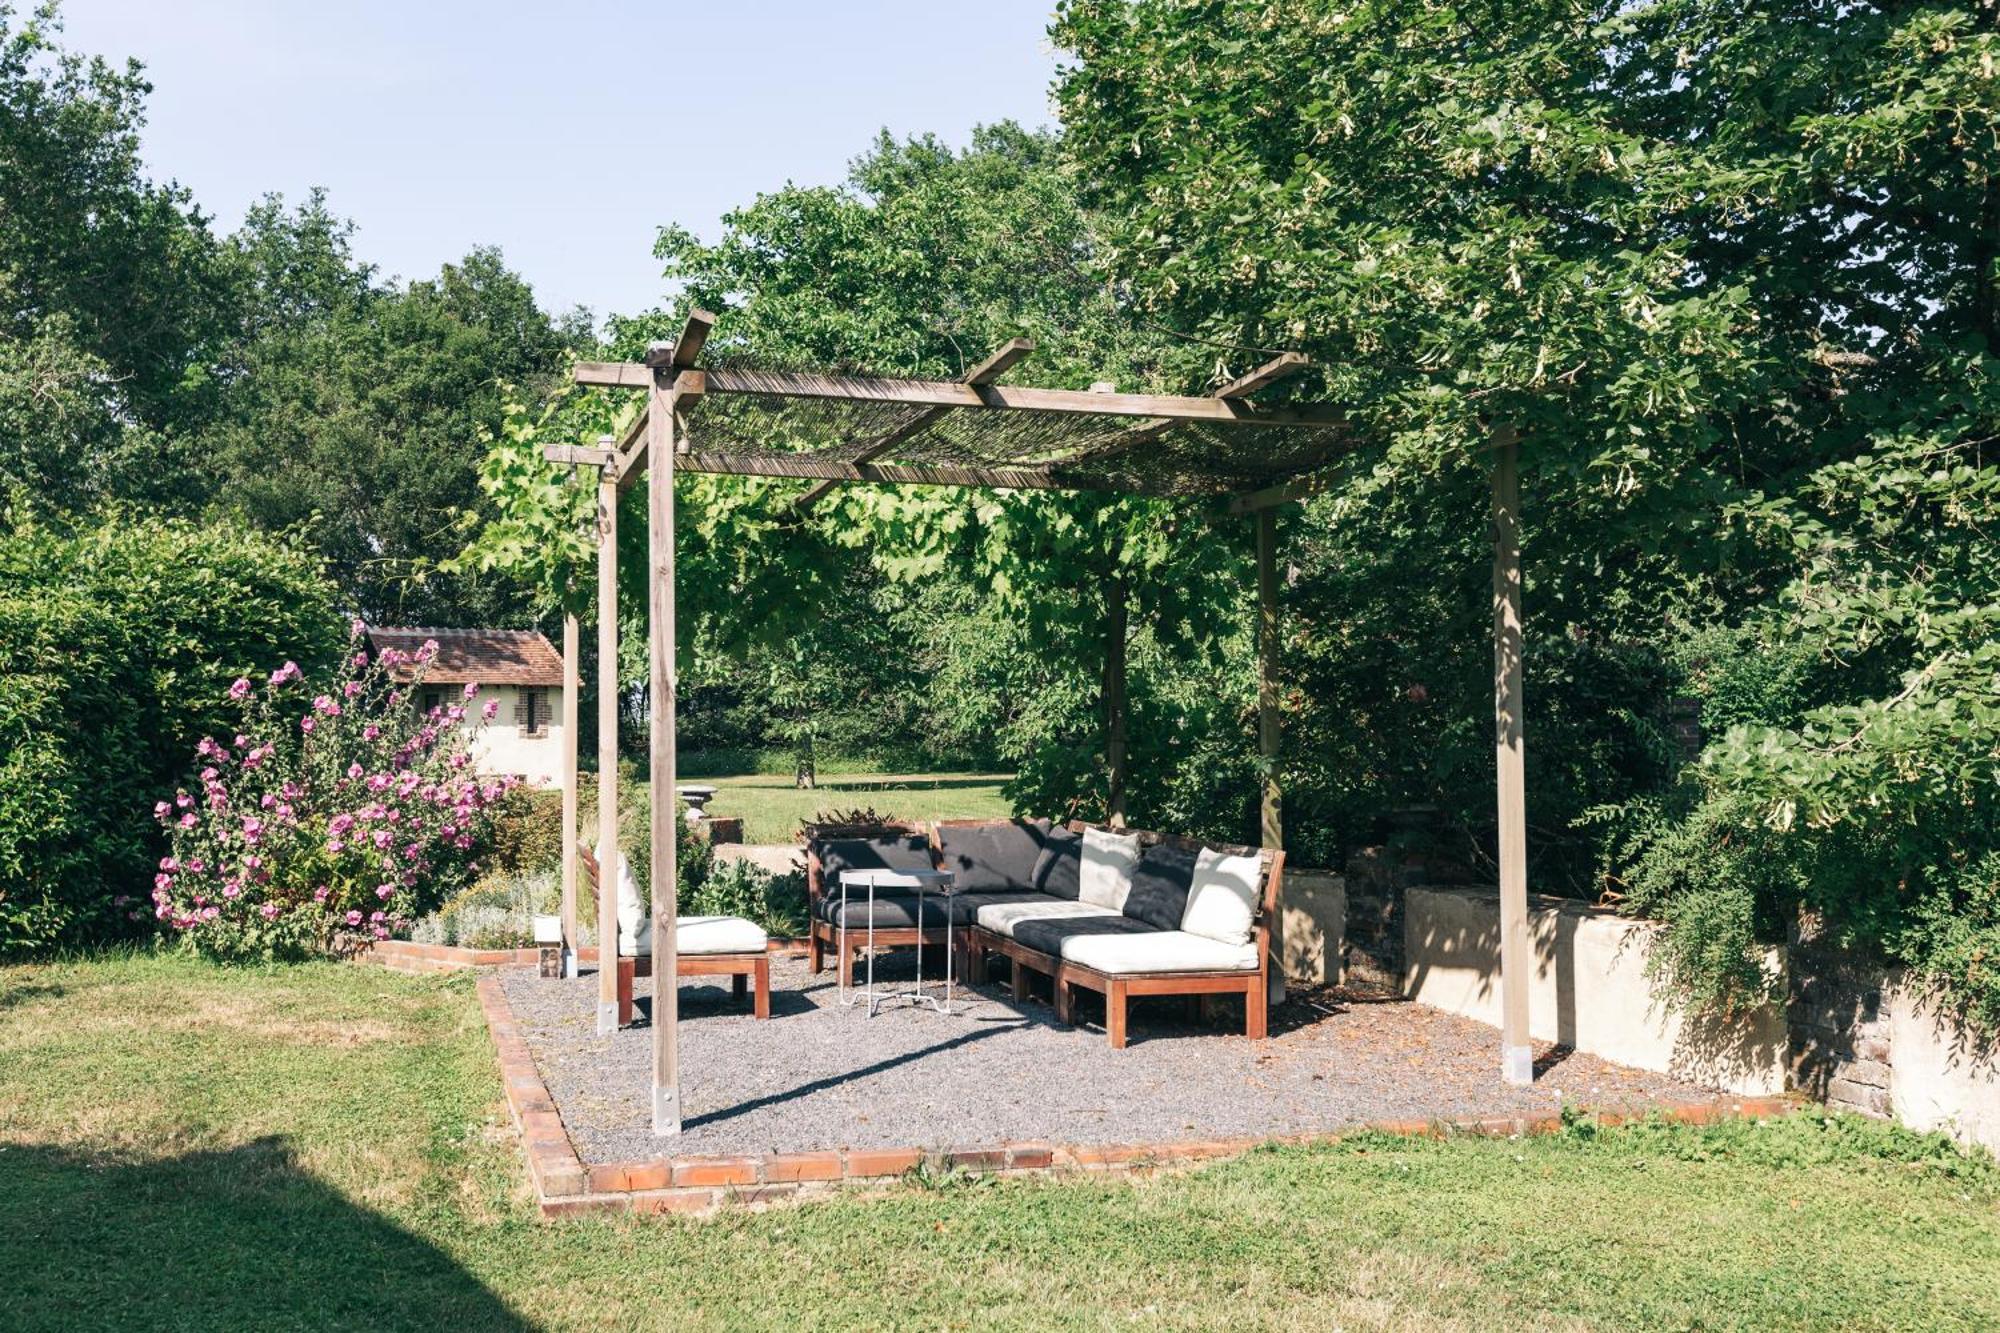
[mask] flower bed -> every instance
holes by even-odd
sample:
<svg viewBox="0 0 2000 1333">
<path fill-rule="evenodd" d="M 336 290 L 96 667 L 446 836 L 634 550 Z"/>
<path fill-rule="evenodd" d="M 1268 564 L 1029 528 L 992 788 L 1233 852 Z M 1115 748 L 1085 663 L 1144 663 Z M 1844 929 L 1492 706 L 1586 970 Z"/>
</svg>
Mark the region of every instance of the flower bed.
<svg viewBox="0 0 2000 1333">
<path fill-rule="evenodd" d="M 474 856 L 490 808 L 517 783 L 513 778 L 483 779 L 472 773 L 463 702 L 419 712 L 408 705 L 437 649 L 431 642 L 412 655 L 389 649 L 371 661 L 357 620 L 338 677 L 317 687 L 290 661 L 270 674 L 262 689 L 241 678 L 228 691 L 243 712 L 240 728 L 229 742 L 206 736 L 198 747 L 196 780 L 154 809 L 171 834 L 171 853 L 161 860 L 153 891 L 154 916 L 193 947 L 222 957 L 296 957 L 385 940 L 472 879 L 477 872 Z"/>
</svg>

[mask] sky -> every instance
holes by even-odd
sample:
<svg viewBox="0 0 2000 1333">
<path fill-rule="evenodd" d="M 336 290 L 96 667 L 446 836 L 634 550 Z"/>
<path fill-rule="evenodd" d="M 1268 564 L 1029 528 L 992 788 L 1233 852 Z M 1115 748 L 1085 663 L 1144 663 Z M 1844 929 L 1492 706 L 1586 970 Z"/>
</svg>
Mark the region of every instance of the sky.
<svg viewBox="0 0 2000 1333">
<path fill-rule="evenodd" d="M 598 316 L 647 310 L 667 295 L 651 250 L 657 227 L 674 221 L 714 240 L 725 212 L 783 184 L 836 184 L 878 131 L 931 132 L 962 146 L 974 125 L 1010 118 L 1029 125 L 1053 124 L 1049 93 L 1057 57 L 1045 35 L 1051 0 L 724 0 L 718 3 L 535 4 L 422 0 L 300 3 L 296 0 L 65 0 L 63 44 L 81 52 L 141 60 L 154 87 L 142 143 L 151 174 L 180 181 L 225 232 L 267 191 L 295 200 L 324 185 L 332 209 L 357 223 L 356 252 L 389 275 L 424 278 L 477 245 L 498 245 L 551 311 L 586 305 Z"/>
</svg>

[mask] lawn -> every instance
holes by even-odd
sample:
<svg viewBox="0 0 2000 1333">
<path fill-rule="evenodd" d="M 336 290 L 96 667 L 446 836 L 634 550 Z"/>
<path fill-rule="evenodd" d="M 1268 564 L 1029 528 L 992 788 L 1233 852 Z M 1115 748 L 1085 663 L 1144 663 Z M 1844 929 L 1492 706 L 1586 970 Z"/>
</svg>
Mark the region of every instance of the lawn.
<svg viewBox="0 0 2000 1333">
<path fill-rule="evenodd" d="M 1989 1328 L 2000 1326 L 2000 1168 L 1929 1139 L 1864 1121 L 1803 1114 L 1759 1126 L 1591 1128 L 1533 1141 L 1356 1138 L 1330 1148 L 1270 1150 L 1188 1174 L 1137 1181 L 949 1183 L 720 1218 L 535 1221 L 469 977 L 413 978 L 333 965 L 227 971 L 176 959 L 116 957 L 0 971 L 0 1328 L 41 1329 L 660 1327 L 1185 1328 Z"/>
<path fill-rule="evenodd" d="M 690 779 L 720 788 L 708 808 L 711 814 L 744 818 L 746 843 L 787 844 L 795 840 L 801 823 L 824 811 L 871 807 L 885 817 L 918 821 L 946 818 L 1008 817 L 1013 809 L 1000 790 L 1008 774 L 933 773 L 905 775 L 857 774 L 821 774 L 815 789 L 799 790 L 790 775 L 736 775 Z"/>
</svg>

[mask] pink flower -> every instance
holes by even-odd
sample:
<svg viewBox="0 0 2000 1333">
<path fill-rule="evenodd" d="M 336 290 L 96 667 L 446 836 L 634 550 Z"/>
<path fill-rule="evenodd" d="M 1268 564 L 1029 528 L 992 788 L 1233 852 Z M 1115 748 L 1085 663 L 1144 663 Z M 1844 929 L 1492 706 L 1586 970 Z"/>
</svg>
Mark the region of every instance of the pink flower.
<svg viewBox="0 0 2000 1333">
<path fill-rule="evenodd" d="M 363 730 L 363 739 L 370 741 L 377 739 L 380 734 L 380 728 L 374 724 L 367 724 Z"/>
<path fill-rule="evenodd" d="M 247 696 L 251 689 L 251 682 L 246 678 L 238 678 L 231 685 L 228 692 L 230 699 L 239 701 Z"/>
<path fill-rule="evenodd" d="M 163 872 L 156 874 L 154 882 L 156 891 L 164 892 L 172 887 L 173 877 L 169 874 Z"/>
<path fill-rule="evenodd" d="M 302 675 L 302 671 L 294 661 L 287 660 L 280 669 L 272 674 L 268 680 L 273 687 L 282 685 L 292 680 L 299 679 Z"/>
<path fill-rule="evenodd" d="M 369 918 L 370 922 L 379 923 L 386 919 L 386 914 L 380 911 L 376 911 L 370 914 Z"/>
<path fill-rule="evenodd" d="M 273 903 L 266 903 L 260 906 L 259 911 L 263 918 L 268 921 L 276 918 L 279 913 L 279 907 Z"/>
<path fill-rule="evenodd" d="M 212 905 L 203 908 L 200 913 L 201 919 L 211 921 L 215 919 L 219 916 L 219 908 Z"/>
<path fill-rule="evenodd" d="M 482 713 L 483 719 L 490 722 L 496 717 L 499 709 L 499 702 L 490 700 L 483 705 Z"/>
<path fill-rule="evenodd" d="M 439 645 L 435 639 L 427 639 L 417 652 L 419 660 L 428 660 L 435 657 L 439 650 Z"/>
<path fill-rule="evenodd" d="M 251 740 L 246 734 L 238 733 L 234 738 L 234 744 L 239 750 L 249 746 Z"/>
<path fill-rule="evenodd" d="M 323 694 L 315 697 L 313 707 L 316 712 L 329 716 L 338 716 L 342 711 L 339 703 L 330 695 Z"/>
<path fill-rule="evenodd" d="M 161 859 L 159 863 L 159 868 L 164 871 L 172 871 L 178 868 L 177 859 L 170 855 Z"/>
<path fill-rule="evenodd" d="M 276 799 L 274 795 L 267 792 L 260 799 L 260 807 L 266 809 L 271 809 L 276 803 Z"/>
<path fill-rule="evenodd" d="M 355 654 L 352 659 L 352 665 L 357 668 L 365 668 L 369 660 L 367 652 L 363 651 Z"/>
<path fill-rule="evenodd" d="M 330 895 L 330 889 L 326 886 L 320 886 L 314 890 L 313 895 L 315 902 L 324 903 Z"/>
<path fill-rule="evenodd" d="M 313 731 L 315 727 L 315 720 L 310 716 L 306 716 L 301 719 L 300 726 L 302 732 L 309 733 Z"/>
<path fill-rule="evenodd" d="M 375 891 L 378 899 L 385 900 L 393 896 L 394 890 L 393 885 L 386 883 L 377 885 Z"/>
<path fill-rule="evenodd" d="M 185 791 L 178 791 L 175 804 L 182 809 L 189 809 L 193 804 L 193 799 L 190 794 Z"/>
<path fill-rule="evenodd" d="M 356 779 L 361 777 L 364 770 L 358 762 L 350 763 L 345 775 L 350 779 Z"/>
<path fill-rule="evenodd" d="M 188 872 L 197 875 L 204 873 L 206 868 L 205 862 L 198 858 L 188 860 L 185 867 Z"/>
<path fill-rule="evenodd" d="M 363 687 L 360 681 L 349 681 L 343 687 L 343 693 L 350 698 L 357 696 L 361 693 Z"/>
<path fill-rule="evenodd" d="M 163 820 L 168 817 L 172 809 L 172 805 L 168 801 L 163 800 L 156 802 L 154 809 L 155 818 Z"/>
<path fill-rule="evenodd" d="M 345 920 L 348 925 L 352 926 L 359 925 L 363 919 L 362 914 L 358 909 L 351 909 L 346 913 Z"/>
<path fill-rule="evenodd" d="M 212 785 L 216 782 L 218 775 L 218 770 L 213 767 L 207 767 L 202 770 L 200 776 L 201 781 L 206 785 Z"/>
<path fill-rule="evenodd" d="M 197 815 L 190 811 L 181 816 L 178 822 L 179 828 L 190 829 L 196 827 L 199 821 Z"/>
<path fill-rule="evenodd" d="M 475 697 L 479 691 L 479 686 L 477 682 L 469 682 L 464 686 L 463 697 L 469 700 Z"/>
<path fill-rule="evenodd" d="M 240 885 L 234 881 L 226 882 L 223 888 L 223 897 L 233 899 L 240 895 L 241 891 Z"/>
</svg>

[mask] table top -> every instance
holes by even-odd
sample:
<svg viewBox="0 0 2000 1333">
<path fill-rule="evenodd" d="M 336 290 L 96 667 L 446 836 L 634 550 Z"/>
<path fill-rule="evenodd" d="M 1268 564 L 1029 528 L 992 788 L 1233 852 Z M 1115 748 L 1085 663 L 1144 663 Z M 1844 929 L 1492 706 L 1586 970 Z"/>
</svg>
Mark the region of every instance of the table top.
<svg viewBox="0 0 2000 1333">
<path fill-rule="evenodd" d="M 953 872 L 938 870 L 895 870 L 883 868 L 859 868 L 843 870 L 839 876 L 843 886 L 887 888 L 921 888 L 937 891 L 948 891 L 953 881 Z"/>
</svg>

